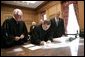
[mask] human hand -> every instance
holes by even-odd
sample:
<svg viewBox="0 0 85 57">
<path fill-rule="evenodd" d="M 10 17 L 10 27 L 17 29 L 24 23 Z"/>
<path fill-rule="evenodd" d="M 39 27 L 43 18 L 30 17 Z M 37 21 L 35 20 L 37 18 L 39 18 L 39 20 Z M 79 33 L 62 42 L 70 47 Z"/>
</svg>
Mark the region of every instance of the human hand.
<svg viewBox="0 0 85 57">
<path fill-rule="evenodd" d="M 49 41 L 48 39 L 47 43 L 51 43 L 50 39 Z"/>
<path fill-rule="evenodd" d="M 22 40 L 24 37 L 23 33 L 20 37 Z"/>
<path fill-rule="evenodd" d="M 15 38 L 16 42 L 17 41 L 21 38 L 17 36 Z"/>
<path fill-rule="evenodd" d="M 40 41 L 42 42 L 39 44 L 44 45 L 47 43 L 45 41 Z"/>
</svg>

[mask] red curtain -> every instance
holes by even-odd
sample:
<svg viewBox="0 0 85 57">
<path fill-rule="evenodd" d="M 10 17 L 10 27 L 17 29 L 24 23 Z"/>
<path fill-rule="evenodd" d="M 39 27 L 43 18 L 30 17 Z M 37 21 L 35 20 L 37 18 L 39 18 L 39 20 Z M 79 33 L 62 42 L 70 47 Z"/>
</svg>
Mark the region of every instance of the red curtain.
<svg viewBox="0 0 85 57">
<path fill-rule="evenodd" d="M 69 8 L 69 4 L 72 4 L 73 3 L 76 15 L 78 17 L 78 6 L 77 1 L 64 1 L 66 2 L 61 2 L 61 9 L 63 14 L 62 15 L 64 19 L 65 32 L 66 33 L 67 33 L 67 29 L 65 28 L 67 28 L 68 20 L 68 16 Z M 78 19 L 79 18 L 77 18 L 77 19 Z"/>
</svg>

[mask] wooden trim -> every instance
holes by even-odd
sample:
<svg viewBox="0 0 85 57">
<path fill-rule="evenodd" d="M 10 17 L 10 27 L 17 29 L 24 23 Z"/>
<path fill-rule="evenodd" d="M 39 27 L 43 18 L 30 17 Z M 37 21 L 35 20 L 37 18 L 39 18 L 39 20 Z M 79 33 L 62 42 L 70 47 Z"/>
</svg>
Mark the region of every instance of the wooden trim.
<svg viewBox="0 0 85 57">
<path fill-rule="evenodd" d="M 34 9 L 37 10 L 41 8 L 45 5 L 48 4 L 49 1 L 46 1 L 41 4 L 36 8 Z"/>
<path fill-rule="evenodd" d="M 38 10 L 39 9 L 48 3 L 50 1 L 46 1 L 41 4 L 36 8 L 32 8 L 19 6 L 17 5 L 13 5 L 9 4 L 1 3 L 1 5 L 6 6 L 17 8 L 23 8 L 31 10 Z"/>
<path fill-rule="evenodd" d="M 20 8 L 30 10 L 34 10 L 36 9 L 25 7 L 24 7 L 16 5 L 7 4 L 1 3 L 1 7 L 2 5 L 5 6 L 17 8 Z"/>
</svg>

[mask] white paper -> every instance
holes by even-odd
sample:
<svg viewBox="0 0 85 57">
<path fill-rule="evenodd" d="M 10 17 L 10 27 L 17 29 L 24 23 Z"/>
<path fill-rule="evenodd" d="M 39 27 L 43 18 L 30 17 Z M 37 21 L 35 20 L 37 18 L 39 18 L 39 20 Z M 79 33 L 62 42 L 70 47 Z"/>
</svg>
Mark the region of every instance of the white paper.
<svg viewBox="0 0 85 57">
<path fill-rule="evenodd" d="M 35 46 L 33 47 L 27 48 L 31 50 L 36 50 L 42 48 L 41 46 Z"/>
<path fill-rule="evenodd" d="M 69 45 L 65 43 L 50 43 L 48 44 L 47 44 L 43 46 L 42 45 L 42 49 L 48 49 L 55 48 L 66 47 Z"/>
<path fill-rule="evenodd" d="M 23 47 L 27 48 L 35 46 L 36 45 L 30 44 L 26 44 L 28 45 L 23 45 Z"/>
<path fill-rule="evenodd" d="M 14 51 L 12 52 L 20 52 L 24 50 L 21 48 L 16 48 L 12 50 Z"/>
<path fill-rule="evenodd" d="M 63 37 L 55 38 L 54 37 L 53 41 L 63 43 L 64 41 L 65 43 L 68 38 L 69 40 L 69 37 L 61 36 Z"/>
</svg>

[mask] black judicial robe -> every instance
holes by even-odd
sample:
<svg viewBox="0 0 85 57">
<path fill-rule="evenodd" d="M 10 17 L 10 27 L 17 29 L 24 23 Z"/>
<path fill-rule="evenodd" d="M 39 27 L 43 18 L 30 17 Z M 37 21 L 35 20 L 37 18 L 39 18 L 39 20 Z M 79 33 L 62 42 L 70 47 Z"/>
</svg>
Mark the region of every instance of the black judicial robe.
<svg viewBox="0 0 85 57">
<path fill-rule="evenodd" d="M 44 31 L 41 25 L 39 27 L 39 36 L 41 41 L 49 41 L 47 40 L 53 41 L 52 37 L 53 39 L 53 32 L 51 28 L 49 26 L 49 29 L 45 31 L 45 29 Z"/>
<path fill-rule="evenodd" d="M 38 44 L 36 45 L 40 44 L 41 41 L 46 41 L 50 40 L 53 41 L 52 37 L 53 39 L 53 32 L 51 28 L 49 28 L 49 29 L 45 31 L 46 30 L 43 30 L 41 25 L 37 26 L 34 30 L 34 34 L 31 36 L 33 36 L 31 42 L 34 44 Z"/>
<path fill-rule="evenodd" d="M 36 33 L 34 31 L 37 26 L 36 25 L 32 25 L 30 28 L 30 30 L 29 34 L 31 35 L 32 33 Z"/>
<path fill-rule="evenodd" d="M 25 23 L 22 21 L 20 21 L 16 22 L 14 18 L 10 18 L 10 19 L 5 20 L 2 26 L 1 27 L 1 35 L 2 35 L 1 39 L 1 43 L 2 47 L 7 46 L 9 46 L 17 44 L 21 44 L 27 41 L 28 35 L 27 29 Z M 19 35 L 24 34 L 25 37 L 24 38 L 19 40 L 20 41 L 15 41 L 14 37 L 17 36 L 21 36 Z"/>
<path fill-rule="evenodd" d="M 34 44 L 38 45 L 40 42 L 39 36 L 38 32 L 39 34 L 39 29 L 37 25 L 32 25 L 30 28 L 30 32 L 29 33 L 31 37 L 31 43 Z"/>
<path fill-rule="evenodd" d="M 53 33 L 53 38 L 62 37 L 60 36 L 65 35 L 65 32 L 64 23 L 63 19 L 59 18 L 58 25 L 56 25 L 56 22 L 54 17 L 52 20 L 51 18 L 51 28 L 53 29 L 54 35 Z"/>
</svg>

